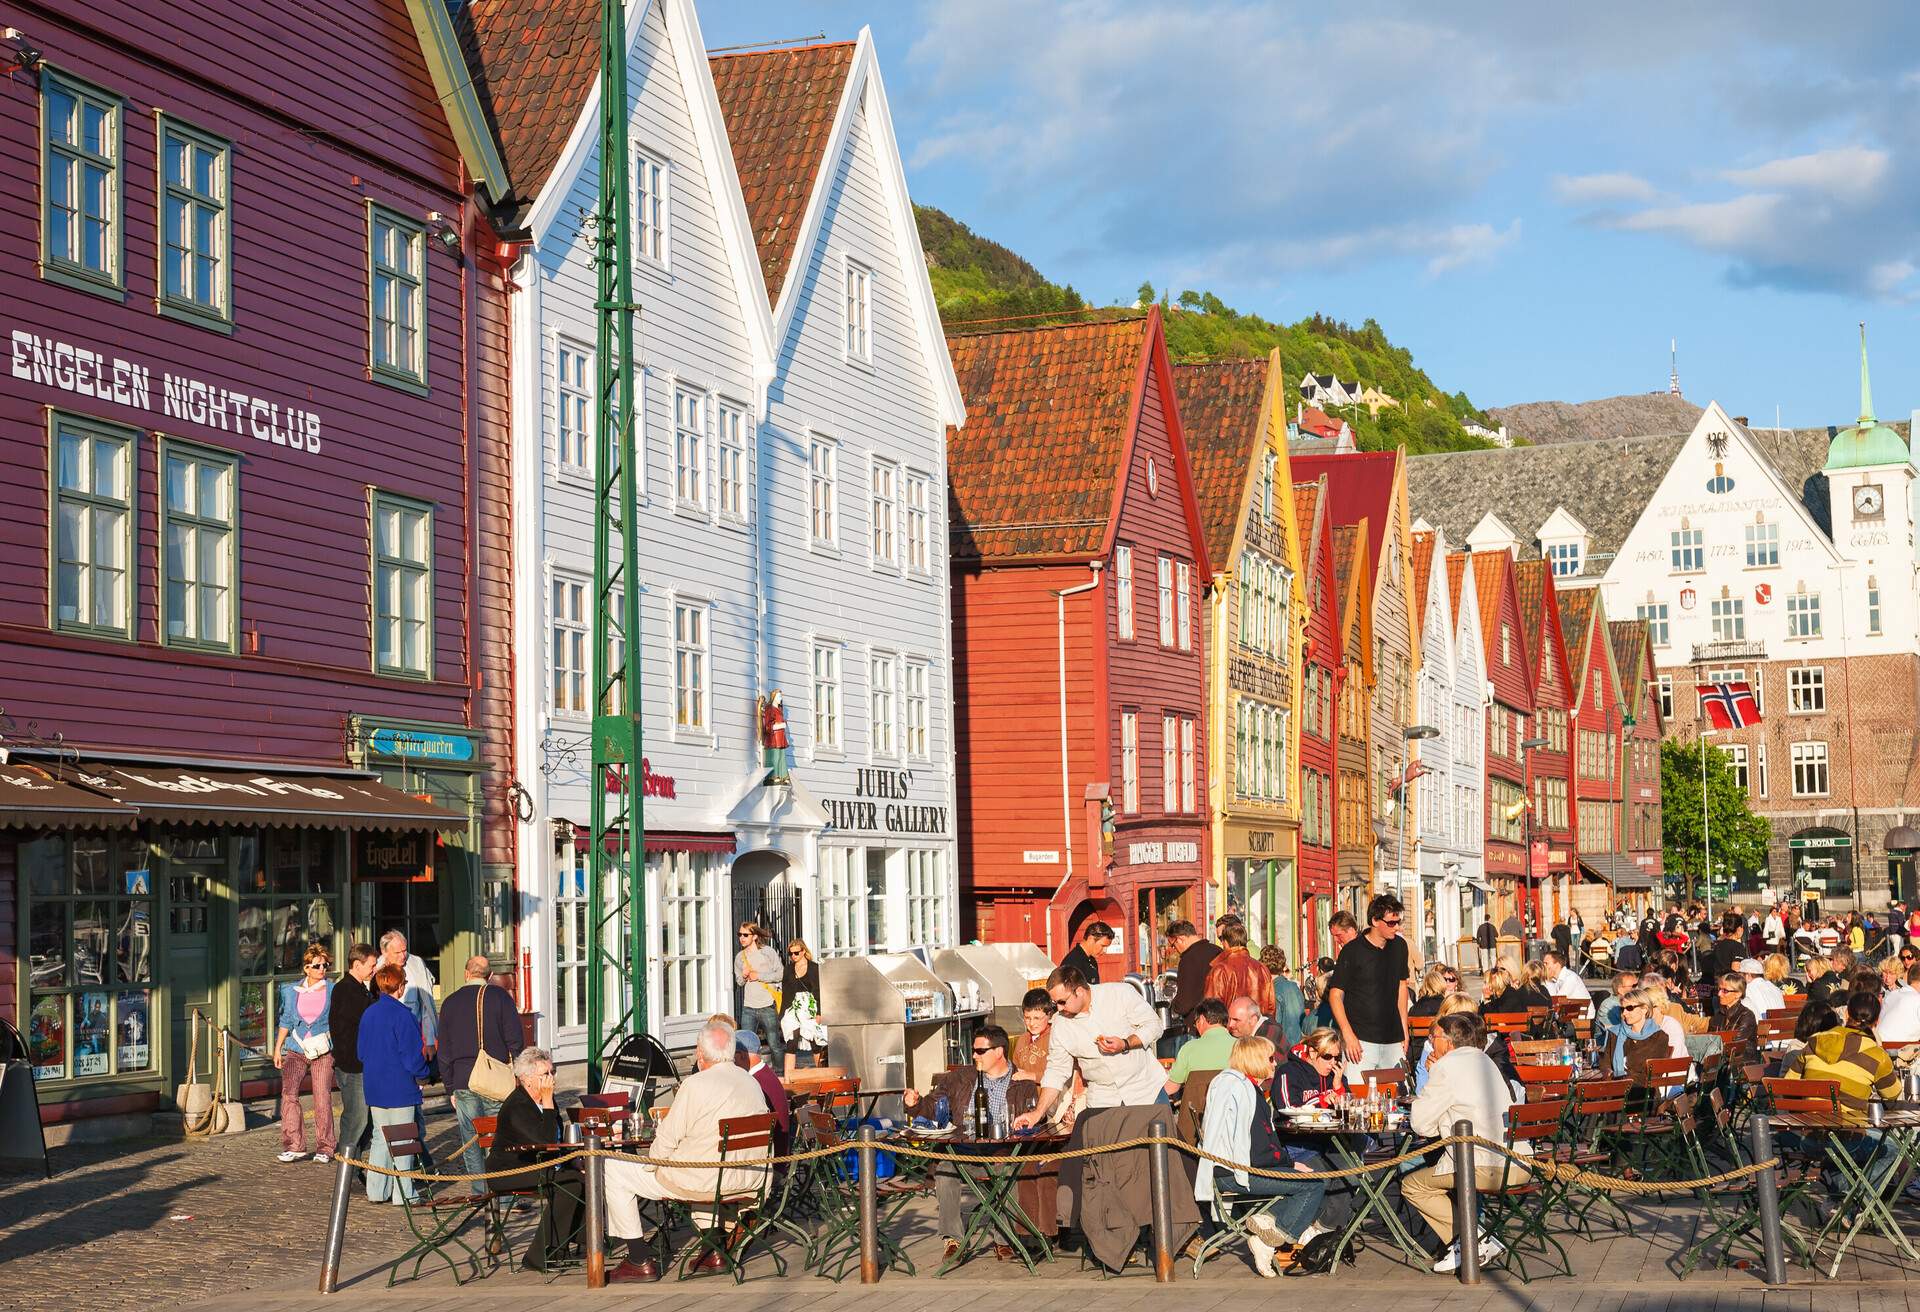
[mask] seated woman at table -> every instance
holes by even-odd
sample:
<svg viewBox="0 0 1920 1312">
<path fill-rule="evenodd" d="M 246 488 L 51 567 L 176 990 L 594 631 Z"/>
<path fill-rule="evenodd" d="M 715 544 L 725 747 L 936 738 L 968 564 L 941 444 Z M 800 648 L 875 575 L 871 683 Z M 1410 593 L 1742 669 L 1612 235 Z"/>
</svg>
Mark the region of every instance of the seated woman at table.
<svg viewBox="0 0 1920 1312">
<path fill-rule="evenodd" d="M 1535 1008 L 1552 1008 L 1553 999 L 1541 982 L 1537 971 L 1531 964 L 1521 961 L 1514 961 L 1509 967 L 1513 985 L 1505 1001 L 1508 1005 L 1502 1010 L 1513 1011 L 1529 1011 Z"/>
<path fill-rule="evenodd" d="M 1617 1019 L 1612 1023 L 1603 1043 L 1603 1066 L 1615 1077 L 1626 1077 L 1642 1087 L 1650 1084 L 1650 1061 L 1686 1056 L 1684 1036 L 1679 1039 L 1679 1052 L 1674 1051 L 1675 1039 L 1665 1028 L 1656 1008 L 1664 1005 L 1664 992 L 1655 986 L 1643 986 L 1631 991 L 1622 999 Z"/>
<path fill-rule="evenodd" d="M 1483 979 L 1483 997 L 1478 1010 L 1483 1017 L 1519 1014 L 1527 1012 L 1527 1005 L 1518 990 L 1511 965 L 1495 965 Z"/>
<path fill-rule="evenodd" d="M 1869 1102 L 1876 1096 L 1890 1101 L 1899 1098 L 1902 1089 L 1890 1056 L 1873 1035 L 1881 1011 L 1879 998 L 1867 993 L 1853 993 L 1847 1000 L 1845 1022 L 1814 1035 L 1804 1048 L 1789 1061 L 1784 1072 L 1787 1077 L 1836 1081 L 1839 1086 L 1837 1095 L 1841 1116 L 1853 1125 L 1867 1125 Z"/>
<path fill-rule="evenodd" d="M 1210 1084 L 1203 1123 L 1201 1147 L 1227 1160 L 1267 1170 L 1317 1169 L 1294 1160 L 1275 1128 L 1273 1103 L 1260 1087 L 1275 1077 L 1275 1048 L 1270 1040 L 1258 1036 L 1236 1040 L 1228 1065 Z M 1196 1177 L 1195 1198 L 1203 1203 L 1227 1193 L 1284 1199 L 1267 1213 L 1252 1219 L 1247 1226 L 1247 1244 L 1257 1272 L 1264 1277 L 1276 1277 L 1276 1255 L 1283 1265 L 1291 1265 L 1296 1249 L 1325 1231 L 1316 1222 L 1325 1199 L 1327 1182 L 1319 1179 L 1290 1180 L 1233 1170 L 1205 1161 Z M 1329 1036 L 1325 1041 L 1335 1072 L 1341 1059 L 1337 1037 L 1332 1031 L 1316 1031 Z"/>
<path fill-rule="evenodd" d="M 1735 972 L 1722 975 L 1716 986 L 1716 1007 L 1708 1021 L 1708 1031 L 1723 1034 L 1730 1033 L 1736 1041 L 1743 1042 L 1749 1055 L 1758 1053 L 1757 1022 L 1752 1010 L 1745 1005 L 1747 984 L 1745 975 Z"/>
<path fill-rule="evenodd" d="M 518 1173 L 489 1182 L 496 1191 L 551 1186 L 546 1210 L 521 1265 L 526 1269 L 543 1271 L 579 1241 L 584 1202 L 583 1176 L 577 1166 L 544 1167 L 539 1164 L 559 1150 L 529 1150 L 528 1145 L 550 1145 L 560 1143 L 560 1124 L 554 1101 L 554 1063 L 548 1050 L 529 1046 L 515 1056 L 512 1066 L 517 1086 L 501 1104 L 493 1141 L 486 1158 L 487 1172 L 514 1171 Z"/>
<path fill-rule="evenodd" d="M 1322 1027 L 1309 1032 L 1283 1063 L 1270 1073 L 1270 1099 L 1275 1107 L 1282 1109 L 1331 1105 L 1335 1095 L 1344 1090 L 1342 1046 L 1338 1031 L 1330 1027 Z"/>
</svg>

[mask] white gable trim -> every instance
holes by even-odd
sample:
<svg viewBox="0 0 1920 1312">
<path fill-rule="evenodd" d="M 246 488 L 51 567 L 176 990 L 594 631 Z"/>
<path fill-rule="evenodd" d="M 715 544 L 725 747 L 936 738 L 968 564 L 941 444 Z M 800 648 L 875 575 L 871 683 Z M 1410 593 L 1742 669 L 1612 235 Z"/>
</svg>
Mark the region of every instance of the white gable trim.
<svg viewBox="0 0 1920 1312">
<path fill-rule="evenodd" d="M 1584 543 L 1591 540 L 1591 531 L 1566 509 L 1563 505 L 1559 505 L 1537 531 L 1536 536 L 1541 541 L 1577 539 Z"/>
<path fill-rule="evenodd" d="M 1482 550 L 1495 543 L 1506 548 L 1518 547 L 1524 541 L 1496 514 L 1489 510 L 1475 525 L 1465 539 L 1468 550 Z"/>
<path fill-rule="evenodd" d="M 1842 563 L 1845 558 L 1826 531 L 1814 520 L 1800 493 L 1788 487 L 1769 455 L 1754 441 L 1746 427 L 1730 418 L 1716 400 L 1711 400 L 1681 450 L 1691 446 L 1715 417 L 1722 427 L 1745 447 L 1773 489 L 1790 506 L 1790 511 L 1810 534 L 1830 563 Z M 1680 461 L 1676 453 L 1675 465 Z"/>
<path fill-rule="evenodd" d="M 794 251 L 772 317 L 773 343 L 783 343 L 789 332 L 803 282 L 824 227 L 826 207 L 841 156 L 847 148 L 854 116 L 865 107 L 881 158 L 877 162 L 905 285 L 921 329 L 923 355 L 939 399 L 943 423 L 957 427 L 965 423 L 964 403 L 949 356 L 914 219 L 902 163 L 869 26 L 858 34 L 854 59 L 797 235 Z"/>
<path fill-rule="evenodd" d="M 731 148 L 712 79 L 704 41 L 691 0 L 658 0 L 668 33 L 709 190 L 713 200 L 735 292 L 753 351 L 753 369 L 762 391 L 774 372 L 774 335 L 766 287 Z M 559 161 L 537 196 L 528 219 L 534 245 L 542 245 L 590 154 L 597 148 L 601 84 L 597 73 Z M 627 0 L 627 59 L 631 62 L 651 0 Z"/>
</svg>

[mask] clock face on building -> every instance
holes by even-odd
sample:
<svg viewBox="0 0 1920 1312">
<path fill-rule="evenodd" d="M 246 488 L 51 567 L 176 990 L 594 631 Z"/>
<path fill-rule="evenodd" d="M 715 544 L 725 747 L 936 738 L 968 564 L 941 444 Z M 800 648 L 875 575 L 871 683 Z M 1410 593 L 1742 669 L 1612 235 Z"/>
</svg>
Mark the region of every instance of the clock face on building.
<svg viewBox="0 0 1920 1312">
<path fill-rule="evenodd" d="M 1877 485 L 1862 485 L 1854 491 L 1853 504 L 1856 515 L 1866 517 L 1878 516 L 1882 511 L 1884 504 L 1882 489 Z"/>
</svg>

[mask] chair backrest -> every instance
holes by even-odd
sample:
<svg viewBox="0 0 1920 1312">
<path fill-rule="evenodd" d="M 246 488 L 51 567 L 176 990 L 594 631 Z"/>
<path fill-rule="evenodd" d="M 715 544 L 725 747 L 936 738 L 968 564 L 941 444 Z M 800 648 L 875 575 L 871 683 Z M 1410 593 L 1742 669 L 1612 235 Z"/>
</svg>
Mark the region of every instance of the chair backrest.
<svg viewBox="0 0 1920 1312">
<path fill-rule="evenodd" d="M 1553 1053 L 1557 1054 L 1564 1045 L 1564 1041 L 1557 1039 L 1514 1039 L 1509 1041 L 1509 1048 L 1514 1061 L 1518 1063 L 1533 1058 L 1542 1054 Z"/>
<path fill-rule="evenodd" d="M 1551 1138 L 1559 1134 L 1568 1106 L 1566 1100 L 1545 1100 L 1514 1104 L 1509 1109 L 1507 1119 L 1507 1137 L 1509 1144 Z"/>
<path fill-rule="evenodd" d="M 1767 1018 L 1760 1021 L 1756 1029 L 1757 1038 L 1762 1044 L 1785 1041 L 1793 1038 L 1796 1024 L 1796 1020 L 1792 1013 L 1768 1012 Z"/>
<path fill-rule="evenodd" d="M 1839 1083 L 1834 1081 L 1782 1077 L 1763 1080 L 1774 1114 L 1825 1116 L 1834 1115 L 1838 1108 Z"/>
<path fill-rule="evenodd" d="M 610 1134 L 622 1122 L 626 1120 L 630 1113 L 624 1110 L 609 1107 L 581 1105 L 571 1109 L 571 1115 L 575 1124 L 581 1126 L 584 1132 L 590 1132 L 597 1136 Z"/>
<path fill-rule="evenodd" d="M 1586 1080 L 1575 1085 L 1573 1094 L 1575 1114 L 1586 1117 L 1617 1114 L 1625 1111 L 1632 1086 L 1631 1080 L 1624 1078 L 1601 1080 Z"/>
<path fill-rule="evenodd" d="M 1409 1015 L 1408 1020 L 1410 1035 L 1415 1038 L 1424 1038 L 1430 1033 L 1435 1017 L 1430 1015 Z"/>
<path fill-rule="evenodd" d="M 608 1109 L 624 1111 L 631 1107 L 631 1094 L 626 1091 L 582 1094 L 579 1099 L 580 1107 Z"/>
<path fill-rule="evenodd" d="M 1783 994 L 1783 1008 L 1791 1015 L 1795 1015 L 1807 1005 L 1811 995 L 1804 993 Z"/>
<path fill-rule="evenodd" d="M 1526 1086 L 1549 1084 L 1565 1085 L 1572 1082 L 1573 1069 L 1570 1065 L 1554 1064 L 1523 1064 L 1515 1062 L 1515 1073 L 1521 1083 Z"/>
<path fill-rule="evenodd" d="M 810 1109 L 804 1114 L 819 1147 L 838 1148 L 845 1142 L 832 1115 L 825 1111 L 814 1109 Z"/>
<path fill-rule="evenodd" d="M 1534 1006 L 1528 1008 L 1527 1013 L 1529 1024 L 1536 1027 L 1544 1025 L 1552 1014 L 1552 1008 L 1548 1006 Z"/>
<path fill-rule="evenodd" d="M 395 1158 L 421 1156 L 424 1150 L 417 1121 L 394 1125 L 384 1125 L 379 1127 L 391 1155 Z"/>
<path fill-rule="evenodd" d="M 771 1150 L 776 1117 L 770 1112 L 741 1117 L 723 1118 L 718 1123 L 719 1154 L 722 1160 L 759 1149 Z"/>
<path fill-rule="evenodd" d="M 1483 1017 L 1483 1024 L 1486 1031 L 1490 1033 L 1508 1035 L 1525 1033 L 1529 1027 L 1529 1015 L 1525 1012 L 1493 1013 Z"/>
<path fill-rule="evenodd" d="M 1568 1022 L 1587 1015 L 1592 1005 L 1590 999 L 1572 998 L 1556 1000 L 1553 1006 L 1553 1014 L 1563 1022 Z"/>
<path fill-rule="evenodd" d="M 1693 1063 L 1689 1058 L 1653 1058 L 1646 1063 L 1649 1085 L 1657 1090 L 1685 1085 Z"/>
<path fill-rule="evenodd" d="M 497 1132 L 497 1116 L 484 1115 L 472 1117 L 472 1123 L 477 1147 L 483 1151 L 491 1149 Z"/>
<path fill-rule="evenodd" d="M 1364 1092 L 1369 1080 L 1384 1094 L 1396 1094 L 1406 1078 L 1406 1073 L 1401 1067 L 1389 1067 L 1364 1071 L 1357 1085 L 1358 1090 Z"/>
<path fill-rule="evenodd" d="M 842 1079 L 818 1082 L 810 1086 L 810 1090 L 817 1097 L 819 1105 L 840 1120 L 847 1120 L 857 1113 L 860 1081 L 853 1076 Z"/>
</svg>

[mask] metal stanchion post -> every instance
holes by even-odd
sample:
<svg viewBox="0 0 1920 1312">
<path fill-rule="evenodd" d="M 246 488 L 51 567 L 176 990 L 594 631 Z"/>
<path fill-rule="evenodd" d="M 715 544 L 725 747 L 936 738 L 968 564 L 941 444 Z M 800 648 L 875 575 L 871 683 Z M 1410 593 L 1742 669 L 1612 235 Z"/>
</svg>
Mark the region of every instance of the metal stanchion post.
<svg viewBox="0 0 1920 1312">
<path fill-rule="evenodd" d="M 878 1253 L 877 1212 L 877 1153 L 874 1130 L 871 1125 L 862 1125 L 858 1132 L 858 1197 L 860 1252 L 860 1282 L 864 1285 L 876 1284 L 880 1277 Z"/>
<path fill-rule="evenodd" d="M 1165 1284 L 1174 1280 L 1174 1254 L 1172 1248 L 1172 1228 L 1167 1146 L 1162 1136 L 1163 1126 L 1155 1125 L 1149 1147 L 1152 1236 L 1156 1282 Z"/>
<path fill-rule="evenodd" d="M 318 1292 L 329 1294 L 336 1292 L 344 1240 L 349 1200 L 352 1189 L 353 1169 L 343 1155 L 336 1159 L 337 1168 Z"/>
<path fill-rule="evenodd" d="M 596 1289 L 606 1287 L 606 1237 L 604 1159 L 594 1154 L 585 1159 L 586 1195 L 586 1270 L 588 1287 Z M 587 1135 L 584 1144 L 590 1151 L 598 1148 L 597 1136 Z"/>
<path fill-rule="evenodd" d="M 1764 1282 L 1770 1286 L 1786 1285 L 1787 1277 L 1781 1218 L 1777 1168 L 1769 1167 L 1756 1176 L 1756 1196 L 1763 1250 Z M 1754 1162 L 1768 1161 L 1775 1156 L 1769 1115 L 1757 1112 L 1750 1120 L 1750 1145 Z"/>
<path fill-rule="evenodd" d="M 1474 1146 L 1459 1142 L 1453 1146 L 1455 1185 L 1455 1220 L 1456 1238 L 1460 1246 L 1458 1277 L 1462 1285 L 1477 1285 L 1480 1281 L 1478 1249 L 1478 1205 Z M 1452 1132 L 1456 1136 L 1469 1136 L 1475 1132 L 1471 1121 L 1461 1120 L 1454 1124 Z"/>
</svg>

